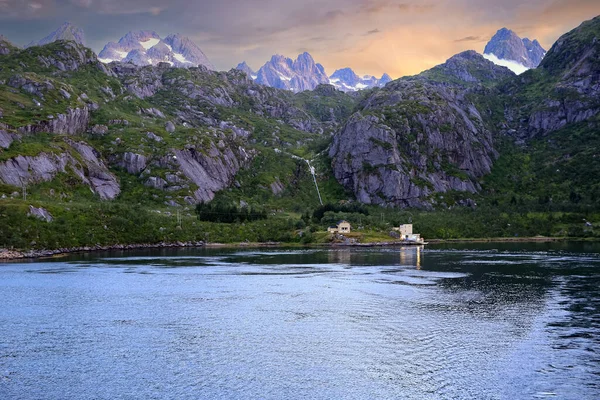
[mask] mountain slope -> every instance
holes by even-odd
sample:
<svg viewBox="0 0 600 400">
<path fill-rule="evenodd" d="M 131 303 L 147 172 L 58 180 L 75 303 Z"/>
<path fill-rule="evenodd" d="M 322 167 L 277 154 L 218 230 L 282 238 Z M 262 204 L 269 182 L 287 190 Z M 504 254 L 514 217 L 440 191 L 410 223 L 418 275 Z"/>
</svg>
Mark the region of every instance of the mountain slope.
<svg viewBox="0 0 600 400">
<path fill-rule="evenodd" d="M 402 78 L 388 84 L 382 89 L 374 92 L 361 103 L 359 111 L 355 113 L 335 136 L 329 153 L 336 178 L 363 203 L 384 205 L 430 207 L 434 202 L 433 195 L 450 191 L 477 192 L 480 188 L 477 179 L 490 172 L 494 160 L 498 155 L 493 145 L 492 133 L 487 128 L 480 113 L 467 94 L 471 91 L 485 92 L 490 82 L 497 82 L 515 75 L 505 68 L 494 65 L 475 52 L 471 51 L 454 56 L 443 64 L 414 77 Z"/>
<path fill-rule="evenodd" d="M 47 36 L 36 42 L 32 42 L 26 47 L 36 46 L 40 46 L 48 44 L 56 41 L 61 40 L 73 41 L 77 43 L 85 46 L 85 35 L 82 29 L 75 26 L 68 22 L 65 22 L 55 31 L 51 33 Z"/>
</svg>

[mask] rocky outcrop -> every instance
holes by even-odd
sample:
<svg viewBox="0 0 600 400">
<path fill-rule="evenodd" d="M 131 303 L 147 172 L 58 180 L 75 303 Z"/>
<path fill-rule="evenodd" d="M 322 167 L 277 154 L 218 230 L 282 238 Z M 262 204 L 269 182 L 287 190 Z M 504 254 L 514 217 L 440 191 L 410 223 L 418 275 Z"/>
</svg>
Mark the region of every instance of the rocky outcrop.
<svg viewBox="0 0 600 400">
<path fill-rule="evenodd" d="M 143 155 L 130 152 L 126 152 L 121 155 L 120 159 L 117 163 L 118 166 L 124 169 L 131 174 L 138 174 L 142 172 L 146 168 L 147 164 L 147 158 Z"/>
<path fill-rule="evenodd" d="M 28 215 L 32 216 L 49 223 L 53 221 L 53 216 L 45 209 L 41 207 L 39 208 L 33 207 L 35 206 L 30 205 Z"/>
<path fill-rule="evenodd" d="M 103 200 L 111 200 L 117 197 L 120 192 L 120 186 L 115 176 L 109 172 L 107 167 L 100 158 L 100 154 L 93 148 L 89 145 L 83 142 L 68 141 L 71 145 L 79 154 L 82 157 L 85 164 L 85 171 L 79 171 L 80 178 L 85 182 L 90 184 L 92 190 Z"/>
<path fill-rule="evenodd" d="M 74 109 L 70 108 L 66 110 L 66 113 L 58 115 L 52 119 L 46 120 L 34 125 L 27 125 L 19 128 L 19 132 L 23 134 L 49 133 L 71 135 L 86 133 L 90 119 L 90 113 L 87 106 L 82 106 L 84 107 Z"/>
<path fill-rule="evenodd" d="M 95 55 L 92 51 L 77 43 L 71 41 L 67 42 L 60 41 L 43 47 L 31 47 L 23 51 L 30 56 L 34 56 L 39 64 L 47 68 L 53 67 L 61 71 L 76 71 L 87 65 L 94 65 L 103 72 L 107 71 L 98 61 Z M 52 47 L 53 51 L 49 55 L 46 46 Z"/>
<path fill-rule="evenodd" d="M 254 153 L 247 152 L 243 147 L 237 147 L 231 144 L 218 146 L 211 142 L 210 147 L 204 151 L 198 151 L 193 148 L 174 151 L 181 172 L 199 188 L 194 193 L 195 199 L 199 202 L 203 202 L 212 200 L 216 192 L 220 190 L 228 187 L 232 184 L 237 173 L 242 167 L 248 165 Z"/>
<path fill-rule="evenodd" d="M 77 154 L 72 154 L 68 152 L 43 152 L 35 156 L 18 156 L 0 163 L 0 183 L 19 187 L 23 185 L 29 185 L 49 181 L 55 178 L 57 174 L 73 172 L 83 183 L 89 185 L 93 192 L 97 194 L 100 198 L 108 200 L 113 199 L 119 194 L 120 188 L 115 176 L 111 174 L 99 157 L 98 153 L 90 146 L 83 142 L 68 141 L 68 143 Z"/>
<path fill-rule="evenodd" d="M 4 148 L 5 149 L 9 148 L 14 141 L 19 139 L 20 137 L 19 135 L 12 133 L 8 132 L 0 127 L 0 148 Z"/>
<path fill-rule="evenodd" d="M 536 68 L 540 63 L 546 53 L 537 40 L 532 41 L 527 38 L 522 39 L 511 30 L 501 27 L 486 45 L 484 50 L 484 54 L 489 54 L 494 55 L 498 59 L 511 61 L 522 65 L 526 68 Z"/>
<path fill-rule="evenodd" d="M 18 156 L 11 159 L 0 164 L 0 182 L 5 184 L 19 187 L 25 184 L 26 185 L 52 180 L 58 172 L 66 172 L 65 168 L 70 163 L 74 161 L 71 156 L 65 153 L 60 154 L 46 153 L 42 153 L 36 156 Z"/>
</svg>

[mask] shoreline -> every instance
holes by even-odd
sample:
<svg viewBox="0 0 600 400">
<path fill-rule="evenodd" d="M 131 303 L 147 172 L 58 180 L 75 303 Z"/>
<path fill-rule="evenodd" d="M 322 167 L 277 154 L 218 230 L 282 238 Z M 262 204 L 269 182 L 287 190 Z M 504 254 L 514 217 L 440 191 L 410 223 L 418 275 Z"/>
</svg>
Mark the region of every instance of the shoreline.
<svg viewBox="0 0 600 400">
<path fill-rule="evenodd" d="M 31 260 L 65 256 L 69 254 L 80 253 L 90 253 L 103 251 L 122 250 L 157 249 L 170 248 L 256 248 L 279 247 L 325 247 L 329 248 L 344 247 L 385 247 L 408 246 L 423 246 L 427 244 L 487 243 L 529 243 L 560 242 L 597 242 L 598 239 L 567 237 L 511 237 L 501 238 L 472 238 L 450 239 L 428 239 L 426 244 L 419 244 L 396 241 L 364 243 L 314 243 L 310 244 L 275 242 L 247 242 L 225 243 L 206 243 L 202 241 L 178 242 L 171 243 L 165 242 L 153 244 L 121 244 L 102 246 L 87 246 L 49 250 L 29 250 L 25 251 L 4 249 L 0 247 L 0 262 L 20 260 Z"/>
</svg>

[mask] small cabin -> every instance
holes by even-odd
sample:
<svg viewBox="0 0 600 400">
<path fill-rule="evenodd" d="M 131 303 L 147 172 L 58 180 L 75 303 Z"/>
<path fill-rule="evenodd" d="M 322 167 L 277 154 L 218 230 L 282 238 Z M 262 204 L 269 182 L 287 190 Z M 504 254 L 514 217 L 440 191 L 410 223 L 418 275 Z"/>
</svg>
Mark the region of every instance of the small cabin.
<svg viewBox="0 0 600 400">
<path fill-rule="evenodd" d="M 351 231 L 351 227 L 350 223 L 344 220 L 339 222 L 338 222 L 337 226 L 331 226 L 327 229 L 329 233 L 350 233 Z"/>
</svg>

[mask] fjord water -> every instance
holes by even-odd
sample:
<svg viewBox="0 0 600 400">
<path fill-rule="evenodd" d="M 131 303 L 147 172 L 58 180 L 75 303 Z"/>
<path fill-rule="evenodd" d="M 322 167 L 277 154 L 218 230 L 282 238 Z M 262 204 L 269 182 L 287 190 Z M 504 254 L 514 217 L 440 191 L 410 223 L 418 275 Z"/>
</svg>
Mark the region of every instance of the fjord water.
<svg viewBox="0 0 600 400">
<path fill-rule="evenodd" d="M 37 262 L 0 264 L 0 399 L 525 399 L 529 398 L 600 399 L 600 247 L 596 244 L 471 244 L 463 245 L 379 249 L 229 250 L 203 249 L 90 254 Z"/>
</svg>

